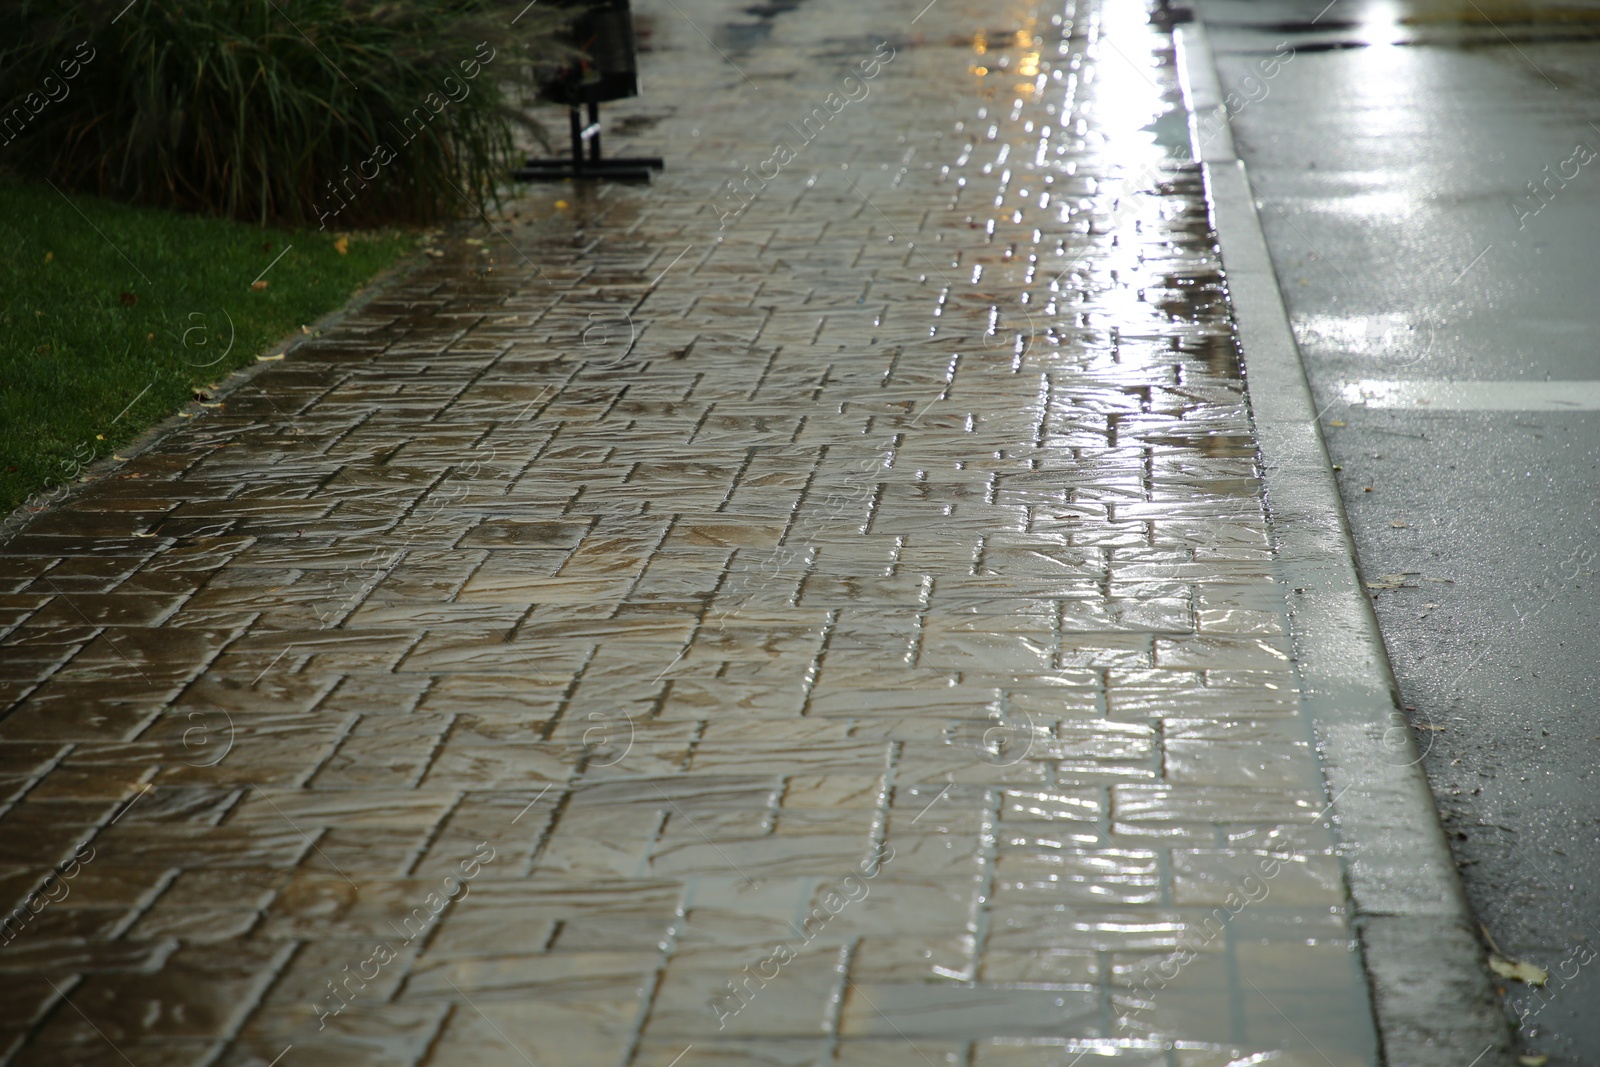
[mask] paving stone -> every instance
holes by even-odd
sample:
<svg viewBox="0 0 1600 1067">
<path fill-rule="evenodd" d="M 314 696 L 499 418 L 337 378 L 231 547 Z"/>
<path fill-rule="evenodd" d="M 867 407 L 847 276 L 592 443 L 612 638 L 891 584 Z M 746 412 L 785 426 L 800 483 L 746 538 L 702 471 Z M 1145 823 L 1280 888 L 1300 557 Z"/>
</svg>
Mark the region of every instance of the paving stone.
<svg viewBox="0 0 1600 1067">
<path fill-rule="evenodd" d="M 954 983 L 937 985 L 851 984 L 846 998 L 841 1029 L 847 1035 L 901 1036 L 912 1041 L 948 1037 L 1060 1035 L 1097 1036 L 1099 1008 L 1097 995 L 1091 989 L 1064 987 L 1012 986 Z"/>
<path fill-rule="evenodd" d="M 449 1008 L 440 1004 L 432 1012 L 413 1006 L 380 1005 L 368 1008 L 363 1013 L 333 1016 L 317 1029 L 318 1061 L 336 1067 L 411 1067 L 421 1062 L 440 1029 Z M 231 1067 L 265 1067 L 291 1050 L 296 1038 L 304 1041 L 300 1024 L 285 1017 L 274 1018 L 262 1012 L 249 1025 L 219 1063 Z"/>
<path fill-rule="evenodd" d="M 0 542 L 1 828 L 17 844 L 0 881 L 19 901 L 86 838 L 96 857 L 0 956 L 11 1063 L 107 1062 L 153 1064 L 331 1064 L 961 1064 L 1068 1067 L 1089 1054 L 1128 1064 L 1376 1063 L 1376 1049 L 1318 763 L 1300 700 L 1229 309 L 1197 169 L 1184 150 L 1170 38 L 1135 6 L 870 8 L 829 0 L 760 15 L 763 35 L 711 0 L 635 12 L 650 30 L 643 98 L 607 108 L 608 145 L 667 155 L 653 185 L 538 188 L 416 269 L 137 457 Z M 832 112 L 826 95 L 877 48 L 868 96 Z M 1186 947 L 1196 956 L 1162 984 L 1145 980 Z M 806 142 L 770 179 L 774 139 Z"/>
<path fill-rule="evenodd" d="M 243 1019 L 288 955 L 281 947 L 233 945 L 185 948 L 171 956 L 159 974 L 96 974 L 72 991 L 71 1000 L 80 1012 L 56 1012 L 38 1035 L 41 1045 L 99 1046 L 103 1042 L 150 1040 L 155 1035 L 170 1038 L 221 1038 Z"/>
</svg>

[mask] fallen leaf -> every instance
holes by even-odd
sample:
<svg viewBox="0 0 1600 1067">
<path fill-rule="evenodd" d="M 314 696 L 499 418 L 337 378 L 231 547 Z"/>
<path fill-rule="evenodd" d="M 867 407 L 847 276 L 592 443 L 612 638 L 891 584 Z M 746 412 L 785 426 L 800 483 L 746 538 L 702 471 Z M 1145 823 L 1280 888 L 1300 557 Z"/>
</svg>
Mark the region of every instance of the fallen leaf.
<svg viewBox="0 0 1600 1067">
<path fill-rule="evenodd" d="M 1548 979 L 1548 971 L 1538 965 L 1521 961 L 1512 961 L 1496 953 L 1491 953 L 1489 960 L 1489 968 L 1496 974 L 1502 977 L 1519 981 L 1538 987 L 1544 986 Z"/>
<path fill-rule="evenodd" d="M 1532 1055 L 1519 1055 L 1518 1062 L 1521 1067 L 1545 1067 L 1550 1057 L 1545 1054 L 1534 1054 Z"/>
<path fill-rule="evenodd" d="M 1388 524 L 1393 528 L 1406 528 L 1407 524 L 1401 521 L 1395 520 Z"/>
<path fill-rule="evenodd" d="M 96 440 L 100 440 L 102 441 L 105 439 L 103 434 L 96 434 Z"/>
<path fill-rule="evenodd" d="M 252 291 L 259 291 L 267 289 L 269 284 L 267 280 L 259 280 L 252 282 L 251 287 Z"/>
<path fill-rule="evenodd" d="M 1423 729 L 1438 732 L 1446 732 L 1446 727 L 1424 722 L 1417 722 L 1413 724 L 1419 729 Z"/>
<path fill-rule="evenodd" d="M 137 305 L 139 301 L 138 297 L 135 293 L 129 292 L 121 292 L 118 297 L 120 302 L 125 306 L 132 307 Z"/>
<path fill-rule="evenodd" d="M 1413 587 L 1408 581 L 1415 573 L 1393 573 L 1381 575 L 1377 580 L 1363 582 L 1369 590 L 1390 590 L 1405 587 Z"/>
<path fill-rule="evenodd" d="M 1369 493 L 1374 491 L 1373 487 L 1369 486 L 1363 488 L 1363 492 Z"/>
<path fill-rule="evenodd" d="M 563 199 L 557 199 L 554 204 L 557 210 L 565 210 L 569 207 L 569 203 Z"/>
<path fill-rule="evenodd" d="M 269 356 L 256 356 L 257 361 L 264 362 L 278 361 L 284 358 L 283 352 L 278 354 Z"/>
<path fill-rule="evenodd" d="M 347 255 L 349 242 L 347 236 L 341 236 L 334 241 L 333 246 L 336 252 L 342 256 Z"/>
<path fill-rule="evenodd" d="M 53 252 L 48 252 L 45 254 L 44 261 L 47 263 L 52 262 L 54 258 Z"/>
<path fill-rule="evenodd" d="M 1330 420 L 1329 425 L 1335 427 L 1344 427 L 1348 424 L 1341 420 Z"/>
<path fill-rule="evenodd" d="M 153 332 L 147 334 L 147 342 L 153 342 L 155 336 Z"/>
<path fill-rule="evenodd" d="M 484 244 L 483 239 L 471 238 L 466 238 L 464 243 L 474 246 L 480 246 Z"/>
</svg>

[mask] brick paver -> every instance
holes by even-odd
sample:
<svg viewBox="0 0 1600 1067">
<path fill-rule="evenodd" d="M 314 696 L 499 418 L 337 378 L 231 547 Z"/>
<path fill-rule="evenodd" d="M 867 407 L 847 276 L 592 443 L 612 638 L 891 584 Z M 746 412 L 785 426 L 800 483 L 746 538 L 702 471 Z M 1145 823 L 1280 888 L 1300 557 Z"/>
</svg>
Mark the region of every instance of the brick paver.
<svg viewBox="0 0 1600 1067">
<path fill-rule="evenodd" d="M 1143 1065 L 1371 1064 L 1375 1043 L 1321 776 L 1298 694 L 1236 349 L 1165 35 L 1132 3 L 1072 7 L 809 0 L 793 11 L 674 0 L 644 6 L 646 96 L 620 109 L 636 146 L 665 152 L 670 169 L 652 188 L 540 189 L 479 238 L 445 241 L 432 261 L 150 450 L 1 545 L 5 887 L 16 908 L 0 953 L 1 1040 L 20 1064 L 416 1065 L 1073 1064 L 1085 1053 Z"/>
</svg>

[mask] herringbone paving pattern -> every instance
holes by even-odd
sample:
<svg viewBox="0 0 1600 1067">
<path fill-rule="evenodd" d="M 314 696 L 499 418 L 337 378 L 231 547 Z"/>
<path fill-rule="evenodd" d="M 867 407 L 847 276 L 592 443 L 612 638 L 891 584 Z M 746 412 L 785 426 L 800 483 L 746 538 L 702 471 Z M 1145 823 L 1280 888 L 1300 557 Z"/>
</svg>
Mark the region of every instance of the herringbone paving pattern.
<svg viewBox="0 0 1600 1067">
<path fill-rule="evenodd" d="M 4 886 L 16 905 L 0 957 L 7 1063 L 181 1065 L 1059 1064 L 1369 1064 L 1375 1044 L 1321 777 L 1302 715 L 1224 287 L 1175 84 L 1169 40 L 1134 4 L 807 3 L 779 12 L 674 0 L 643 6 L 645 97 L 620 109 L 632 148 L 663 151 L 670 168 L 652 187 L 539 188 L 228 397 L 0 545 Z"/>
</svg>

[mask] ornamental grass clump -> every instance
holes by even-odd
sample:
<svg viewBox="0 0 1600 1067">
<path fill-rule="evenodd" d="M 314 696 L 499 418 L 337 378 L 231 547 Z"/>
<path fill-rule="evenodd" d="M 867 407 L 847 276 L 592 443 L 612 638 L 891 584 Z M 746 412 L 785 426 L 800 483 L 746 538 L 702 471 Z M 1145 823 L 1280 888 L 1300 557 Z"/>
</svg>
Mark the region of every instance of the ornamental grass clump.
<svg viewBox="0 0 1600 1067">
<path fill-rule="evenodd" d="M 0 163 L 0 168 L 52 182 L 62 189 L 263 223 L 348 228 L 392 222 L 423 223 L 481 208 L 493 200 L 513 165 L 519 126 L 543 139 L 527 112 L 535 97 L 535 72 L 559 58 L 560 13 L 490 0 L 394 0 L 80 0 L 0 0 Z"/>
</svg>

